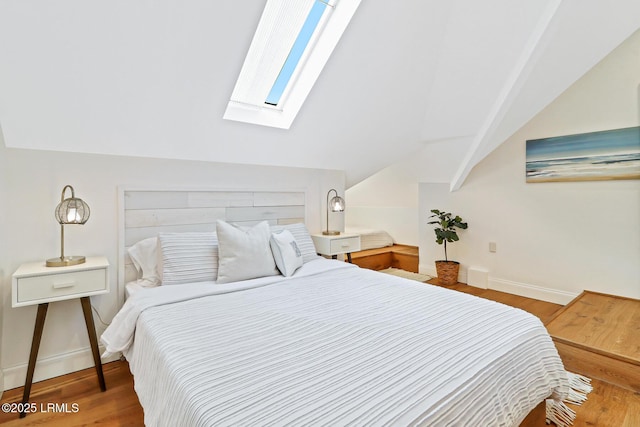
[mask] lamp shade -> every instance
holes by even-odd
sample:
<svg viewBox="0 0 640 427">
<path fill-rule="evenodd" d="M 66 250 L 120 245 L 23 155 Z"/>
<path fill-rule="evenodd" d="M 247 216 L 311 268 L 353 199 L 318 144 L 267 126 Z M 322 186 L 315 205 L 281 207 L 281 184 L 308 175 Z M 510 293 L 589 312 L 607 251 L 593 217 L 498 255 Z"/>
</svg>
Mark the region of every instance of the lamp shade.
<svg viewBox="0 0 640 427">
<path fill-rule="evenodd" d="M 332 198 L 331 199 L 329 203 L 329 207 L 332 212 L 343 212 L 345 209 L 345 202 L 343 198 L 337 195 Z"/>
<path fill-rule="evenodd" d="M 89 218 L 90 214 L 90 209 L 86 202 L 79 198 L 75 198 L 73 195 L 73 188 L 72 190 L 72 197 L 65 199 L 58 204 L 54 212 L 56 220 L 61 224 L 85 224 Z"/>
</svg>

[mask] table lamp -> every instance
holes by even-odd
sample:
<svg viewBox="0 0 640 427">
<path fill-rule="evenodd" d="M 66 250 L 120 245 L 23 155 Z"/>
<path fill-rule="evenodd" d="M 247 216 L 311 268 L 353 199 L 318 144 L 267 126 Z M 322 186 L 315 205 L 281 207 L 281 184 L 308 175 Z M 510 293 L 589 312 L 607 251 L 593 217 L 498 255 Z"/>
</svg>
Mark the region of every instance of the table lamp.
<svg viewBox="0 0 640 427">
<path fill-rule="evenodd" d="M 67 185 L 62 189 L 61 201 L 57 206 L 54 213 L 56 219 L 61 226 L 61 244 L 60 257 L 48 259 L 46 259 L 46 267 L 56 267 L 80 264 L 85 262 L 85 256 L 65 256 L 64 251 L 64 226 L 67 224 L 85 224 L 89 218 L 90 214 L 89 206 L 81 199 L 75 197 L 73 186 Z M 71 197 L 65 199 L 65 193 L 68 188 L 71 192 Z"/>
<path fill-rule="evenodd" d="M 327 229 L 321 233 L 324 235 L 339 235 L 341 231 L 329 230 L 329 211 L 334 212 L 343 212 L 345 209 L 345 202 L 343 198 L 339 196 L 335 189 L 330 189 L 327 195 Z M 329 199 L 331 192 L 335 192 L 335 196 L 333 198 Z"/>
</svg>

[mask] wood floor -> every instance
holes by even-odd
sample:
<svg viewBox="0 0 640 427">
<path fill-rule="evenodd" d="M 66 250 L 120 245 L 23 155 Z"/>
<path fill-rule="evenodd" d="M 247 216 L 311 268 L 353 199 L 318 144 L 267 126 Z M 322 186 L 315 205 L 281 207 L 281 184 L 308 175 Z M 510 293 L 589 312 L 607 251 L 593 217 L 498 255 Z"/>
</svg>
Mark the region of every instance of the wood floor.
<svg viewBox="0 0 640 427">
<path fill-rule="evenodd" d="M 379 271 L 391 267 L 401 269 L 412 272 L 418 273 L 419 259 L 419 252 L 418 247 L 409 245 L 396 244 L 382 248 L 370 249 L 351 253 L 352 262 L 360 267 Z"/>
<path fill-rule="evenodd" d="M 109 426 L 143 426 L 143 413 L 133 388 L 133 380 L 126 362 L 119 362 L 106 363 L 103 368 L 107 387 L 107 392 L 100 392 L 94 368 L 92 368 L 34 384 L 31 393 L 31 402 L 36 404 L 39 411 L 19 420 L 18 414 L 0 413 L 0 424 L 8 426 L 63 426 L 67 427 L 92 425 Z M 594 388 L 584 406 L 572 406 L 578 414 L 574 426 L 579 427 L 640 427 L 640 394 L 595 379 L 592 384 Z M 495 291 L 476 288 L 461 284 L 448 287 L 529 311 L 545 322 L 549 321 L 562 306 Z M 22 394 L 22 388 L 4 391 L 2 403 L 20 402 Z M 46 411 L 48 403 L 66 403 L 69 413 Z M 520 427 L 541 427 L 546 424 L 527 420 Z M 73 403 L 77 404 L 77 412 L 73 413 Z M 437 278 L 429 281 L 437 286 Z"/>
<path fill-rule="evenodd" d="M 567 369 L 594 378 L 608 382 L 635 392 L 640 392 L 640 300 L 586 291 L 556 314 L 546 326 L 553 339 Z"/>
<path fill-rule="evenodd" d="M 133 380 L 126 362 L 117 361 L 102 365 L 107 389 L 104 393 L 100 391 L 94 367 L 84 370 L 33 384 L 29 403 L 36 403 L 37 412 L 29 414 L 20 420 L 17 413 L 8 413 L 0 412 L 0 424 L 4 426 L 62 426 L 66 427 L 94 425 L 105 426 L 143 426 L 143 412 L 133 388 Z M 21 402 L 23 387 L 3 392 L 2 403 Z M 48 411 L 49 403 L 67 404 L 66 412 L 55 412 L 54 408 Z M 73 404 L 77 404 L 77 412 L 73 413 Z"/>
</svg>

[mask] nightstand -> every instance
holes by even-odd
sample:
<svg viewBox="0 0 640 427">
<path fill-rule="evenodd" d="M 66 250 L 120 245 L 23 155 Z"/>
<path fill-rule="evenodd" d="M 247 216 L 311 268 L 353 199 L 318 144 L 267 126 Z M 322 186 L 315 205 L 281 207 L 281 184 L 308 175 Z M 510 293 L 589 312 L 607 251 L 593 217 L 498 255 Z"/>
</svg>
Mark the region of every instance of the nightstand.
<svg viewBox="0 0 640 427">
<path fill-rule="evenodd" d="M 311 235 L 317 252 L 322 255 L 330 256 L 334 259 L 336 259 L 338 254 L 346 254 L 349 262 L 351 263 L 351 252 L 360 251 L 360 235 L 356 234 L 341 233 L 340 235 L 331 235 L 315 234 Z"/>
<path fill-rule="evenodd" d="M 45 261 L 22 264 L 12 276 L 12 307 L 20 307 L 38 304 L 37 314 L 24 389 L 22 404 L 27 404 L 29 397 L 37 357 L 49 302 L 73 299 L 80 299 L 87 329 L 99 384 L 102 391 L 106 390 L 99 351 L 97 338 L 89 296 L 109 293 L 108 271 L 109 263 L 105 257 L 87 257 L 85 263 L 71 266 L 55 267 L 46 267 Z M 23 418 L 27 414 L 22 412 L 19 417 Z"/>
</svg>

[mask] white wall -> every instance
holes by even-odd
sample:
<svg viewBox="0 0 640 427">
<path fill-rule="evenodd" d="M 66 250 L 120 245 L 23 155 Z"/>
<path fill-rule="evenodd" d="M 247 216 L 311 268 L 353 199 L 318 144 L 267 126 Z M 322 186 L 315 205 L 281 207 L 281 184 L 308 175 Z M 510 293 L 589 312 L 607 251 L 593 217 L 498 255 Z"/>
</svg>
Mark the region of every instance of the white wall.
<svg viewBox="0 0 640 427">
<path fill-rule="evenodd" d="M 347 224 L 389 229 L 394 236 L 408 236 L 404 243 L 420 245 L 420 271 L 435 275 L 434 260 L 443 258 L 443 248 L 435 244 L 432 227 L 426 224 L 430 209 L 437 208 L 455 211 L 470 223 L 469 229 L 460 233 L 462 240 L 448 247 L 451 257 L 462 262 L 460 281 L 467 281 L 467 268 L 472 266 L 480 279 L 475 284 L 550 301 L 565 303 L 583 289 L 640 297 L 640 181 L 625 181 L 531 184 L 525 184 L 525 141 L 529 139 L 635 126 L 640 123 L 639 101 L 640 97 L 640 32 L 637 32 L 474 168 L 461 190 L 450 194 L 449 184 L 471 138 L 433 142 L 425 145 L 422 151 L 384 170 L 347 190 L 349 204 L 346 214 Z M 488 242 L 497 243 L 497 253 L 488 253 Z"/>
<path fill-rule="evenodd" d="M 346 192 L 348 204 L 345 210 L 345 220 L 347 226 L 385 230 L 391 235 L 396 243 L 418 245 L 417 228 L 418 216 L 416 210 L 418 191 L 417 181 L 411 169 L 401 169 L 393 165 L 385 169 L 362 182 L 350 188 Z"/>
<path fill-rule="evenodd" d="M 345 212 L 347 226 L 382 229 L 390 233 L 397 243 L 415 245 L 419 245 L 419 223 L 421 216 L 418 207 L 418 182 L 449 183 L 460 161 L 459 153 L 465 151 L 472 139 L 465 137 L 425 143 L 424 148 L 348 189 L 346 193 L 349 203 Z"/>
<path fill-rule="evenodd" d="M 450 194 L 441 184 L 420 183 L 419 197 L 421 213 L 433 208 L 451 210 L 469 222 L 469 229 L 460 233 L 461 241 L 451 246 L 454 258 L 463 264 L 462 281 L 466 278 L 466 269 L 472 267 L 488 271 L 488 287 L 523 295 L 564 303 L 584 289 L 636 298 L 640 298 L 640 180 L 576 182 L 529 184 L 525 183 L 525 143 L 530 139 L 636 126 L 640 124 L 640 31 L 612 53 L 474 168 L 461 190 Z M 435 244 L 431 227 L 426 225 L 426 213 L 420 222 L 420 270 L 431 272 L 433 260 L 442 258 L 442 247 Z M 489 241 L 497 244 L 497 253 L 489 253 Z"/>
<path fill-rule="evenodd" d="M 59 228 L 52 213 L 59 200 L 62 188 L 67 184 L 73 185 L 77 196 L 83 198 L 91 207 L 91 218 L 85 225 L 66 227 L 65 251 L 72 255 L 105 255 L 110 261 L 110 294 L 92 298 L 92 303 L 107 323 L 116 312 L 117 267 L 118 185 L 140 188 L 272 189 L 308 189 L 307 223 L 311 233 L 322 230 L 326 192 L 332 187 L 344 194 L 344 173 L 339 171 L 152 159 L 14 149 L 7 149 L 0 140 L 0 164 L 3 182 L 0 188 L 3 202 L 0 226 L 3 252 L 0 257 L 0 283 L 2 287 L 2 327 L 1 356 L 5 389 L 23 385 L 35 320 L 36 307 L 11 308 L 11 275 L 21 263 L 59 256 Z M 35 381 L 92 366 L 86 330 L 78 301 L 56 302 L 49 307 L 35 374 Z M 341 218 L 332 218 L 334 227 L 341 226 Z M 106 328 L 96 319 L 99 334 Z"/>
</svg>

